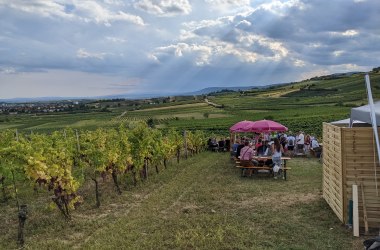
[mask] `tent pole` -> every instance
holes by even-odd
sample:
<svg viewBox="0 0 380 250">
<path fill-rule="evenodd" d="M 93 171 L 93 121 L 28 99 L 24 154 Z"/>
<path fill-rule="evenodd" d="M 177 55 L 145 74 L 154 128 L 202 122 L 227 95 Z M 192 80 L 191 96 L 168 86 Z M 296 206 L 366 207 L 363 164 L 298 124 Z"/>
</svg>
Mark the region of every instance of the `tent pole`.
<svg viewBox="0 0 380 250">
<path fill-rule="evenodd" d="M 376 145 L 379 163 L 380 161 L 380 145 L 377 127 L 377 122 L 376 117 L 373 100 L 371 88 L 370 81 L 368 73 L 365 75 L 365 79 L 366 85 L 368 98 L 370 111 L 370 115 L 372 123 L 373 130 L 376 141 Z M 375 176 L 375 180 L 376 192 L 377 196 L 379 196 L 377 180 L 377 170 L 376 166 L 377 164 L 376 163 L 374 168 Z"/>
</svg>

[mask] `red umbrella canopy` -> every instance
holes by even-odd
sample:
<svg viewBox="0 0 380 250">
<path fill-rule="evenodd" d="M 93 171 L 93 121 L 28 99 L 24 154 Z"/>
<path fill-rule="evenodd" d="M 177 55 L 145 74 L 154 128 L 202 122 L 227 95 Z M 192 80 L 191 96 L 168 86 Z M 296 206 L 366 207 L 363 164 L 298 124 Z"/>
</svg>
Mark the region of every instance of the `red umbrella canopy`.
<svg viewBox="0 0 380 250">
<path fill-rule="evenodd" d="M 271 120 L 260 120 L 255 122 L 249 126 L 249 132 L 264 132 L 283 131 L 287 131 L 288 129 L 288 128 L 281 124 Z"/>
<path fill-rule="evenodd" d="M 231 127 L 230 128 L 230 132 L 250 132 L 250 127 L 253 126 L 254 122 L 253 121 L 249 121 L 246 120 L 242 121 L 241 121 L 235 124 Z"/>
</svg>

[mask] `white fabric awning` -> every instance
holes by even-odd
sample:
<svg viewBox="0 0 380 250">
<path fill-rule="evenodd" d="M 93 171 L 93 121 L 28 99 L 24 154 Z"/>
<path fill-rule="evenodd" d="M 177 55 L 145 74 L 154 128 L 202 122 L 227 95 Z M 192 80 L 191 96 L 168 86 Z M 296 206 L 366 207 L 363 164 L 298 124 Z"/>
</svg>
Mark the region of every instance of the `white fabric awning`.
<svg viewBox="0 0 380 250">
<path fill-rule="evenodd" d="M 352 122 L 355 121 L 361 121 L 372 125 L 370 113 L 370 109 L 369 105 L 365 105 L 365 106 L 358 107 L 356 108 L 352 108 L 351 111 L 350 124 L 354 123 Z M 380 101 L 374 103 L 376 118 L 377 124 L 380 124 Z"/>
<path fill-rule="evenodd" d="M 341 120 L 330 122 L 330 123 L 334 125 L 348 125 L 350 124 L 350 120 L 352 119 L 348 118 L 346 119 Z M 365 122 L 355 120 L 354 119 L 353 124 L 364 124 Z"/>
</svg>

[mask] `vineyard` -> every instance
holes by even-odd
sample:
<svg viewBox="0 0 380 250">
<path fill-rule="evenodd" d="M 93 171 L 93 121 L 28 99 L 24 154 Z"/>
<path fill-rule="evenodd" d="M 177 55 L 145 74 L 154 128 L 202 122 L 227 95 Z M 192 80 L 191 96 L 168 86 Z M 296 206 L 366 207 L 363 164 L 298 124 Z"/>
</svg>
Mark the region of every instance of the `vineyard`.
<svg viewBox="0 0 380 250">
<path fill-rule="evenodd" d="M 92 131 L 86 131 L 68 130 L 56 131 L 51 134 L 20 134 L 16 131 L 7 130 L 0 133 L 0 181 L 2 193 L 1 200 L 6 203 L 15 199 L 19 212 L 22 203 L 17 190 L 28 182 L 37 200 L 42 189 L 50 195 L 50 206 L 56 207 L 66 220 L 71 220 L 71 213 L 86 199 L 77 192 L 81 187 L 89 182 L 93 182 L 95 198 L 93 202 L 99 208 L 101 204 L 99 185 L 100 180 L 111 179 L 116 192 L 120 195 L 122 191 L 120 187 L 120 179 L 129 180 L 136 187 L 138 183 L 149 178 L 150 170 L 159 173 L 160 169 L 167 167 L 167 162 L 174 157 L 180 162 L 181 155 L 190 156 L 201 152 L 206 144 L 206 138 L 201 131 L 188 132 L 183 135 L 175 130 L 171 130 L 165 135 L 156 129 L 148 128 L 146 124 L 141 122 L 136 124 L 131 129 L 122 125 L 117 129 L 99 129 Z"/>
<path fill-rule="evenodd" d="M 0 130 L 15 129 L 29 133 L 50 133 L 56 130 L 69 129 L 78 129 L 95 130 L 100 127 L 105 128 L 116 128 L 123 123 L 147 122 L 149 126 L 164 130 L 173 129 L 194 131 L 201 130 L 209 135 L 213 134 L 227 136 L 229 127 L 236 122 L 243 120 L 253 120 L 270 119 L 278 121 L 285 125 L 292 131 L 302 130 L 310 134 L 321 136 L 322 122 L 329 122 L 349 117 L 350 109 L 367 103 L 363 73 L 334 79 L 314 79 L 293 83 L 246 91 L 228 92 L 210 94 L 206 97 L 210 102 L 215 103 L 217 107 L 210 105 L 204 101 L 204 96 L 183 96 L 132 101 L 128 100 L 122 101 L 100 101 L 89 104 L 90 107 L 97 106 L 103 109 L 107 107 L 107 112 L 101 112 L 90 109 L 84 113 L 40 114 L 0 115 Z M 375 99 L 380 98 L 380 73 L 371 73 L 372 91 Z"/>
<path fill-rule="evenodd" d="M 0 213 L 6 215 L 3 223 L 0 227 L 0 248 L 11 249 L 23 244 L 25 231 L 27 248 L 106 248 L 97 238 L 106 239 L 108 245 L 118 248 L 122 244 L 132 244 L 130 248 L 155 248 L 157 241 L 139 241 L 149 235 L 161 242 L 159 248 L 215 248 L 215 242 L 219 242 L 222 248 L 270 248 L 276 246 L 299 248 L 306 247 L 296 235 L 304 235 L 297 227 L 310 229 L 309 237 L 314 239 L 313 247 L 318 249 L 328 246 L 335 249 L 344 245 L 349 248 L 347 233 L 341 228 L 335 228 L 337 223 L 319 194 L 321 177 L 320 164 L 306 159 L 292 163 L 292 177 L 287 183 L 249 182 L 244 184 L 235 170 L 230 168 L 227 153 L 203 153 L 206 138 L 211 135 L 226 136 L 230 126 L 238 121 L 247 120 L 272 119 L 284 124 L 292 131 L 302 130 L 320 137 L 323 123 L 348 117 L 351 108 L 366 103 L 366 95 L 361 73 L 346 78 L 325 80 L 312 80 L 262 89 L 208 95 L 207 99 L 215 105 L 210 105 L 200 97 L 181 97 L 172 102 L 145 101 L 131 106 L 129 101 L 99 102 L 109 107 L 107 112 L 91 111 L 83 113 L 0 115 Z M 293 218 L 295 225 L 287 223 L 279 234 L 284 238 L 268 237 L 265 241 L 241 239 L 241 235 L 250 236 L 238 226 L 242 223 L 255 234 L 261 234 L 256 227 L 269 233 L 284 217 Z M 375 74 L 372 79 L 375 98 L 380 98 L 380 74 Z M 274 216 L 278 199 L 288 209 L 286 213 Z M 289 202 L 296 197 L 303 197 L 306 203 L 301 206 Z M 253 206 L 260 215 L 266 214 L 274 220 L 265 219 L 250 212 Z M 158 225 L 173 234 L 169 235 L 156 233 Z M 263 205 L 261 200 L 274 194 L 276 198 Z M 244 206 L 248 199 L 257 203 Z M 96 233 L 92 234 L 93 227 L 101 228 Z M 186 234 L 180 230 L 179 225 L 186 229 Z M 65 235 L 65 241 L 60 242 L 61 235 Z M 50 237 L 50 241 L 43 242 L 44 237 Z M 306 171 L 304 166 L 314 166 Z M 320 244 L 318 239 L 328 239 Z M 194 228 L 186 226 L 194 222 Z M 247 223 L 240 221 L 242 217 L 246 219 Z M 309 214 L 311 209 L 317 216 Z M 284 189 L 291 193 L 281 193 Z"/>
<path fill-rule="evenodd" d="M 18 225 L 16 199 L 20 205 L 26 204 L 28 210 L 24 231 L 26 249 L 183 249 L 191 248 L 202 249 L 266 249 L 270 248 L 297 249 L 358 249 L 361 242 L 353 240 L 350 233 L 341 224 L 320 195 L 322 173 L 320 163 L 312 159 L 294 159 L 289 163 L 293 170 L 287 181 L 259 178 L 251 179 L 241 178 L 239 170 L 234 168 L 227 153 L 202 152 L 186 159 L 183 147 L 179 164 L 175 156 L 167 162 L 167 169 L 162 162 L 158 174 L 151 162 L 146 180 L 143 166 L 135 187 L 132 173 L 117 173 L 120 194 L 113 181 L 112 172 L 102 173 L 86 167 L 90 162 L 85 162 L 84 169 L 75 165 L 74 160 L 71 173 L 77 199 L 76 204 L 69 208 L 69 220 L 59 209 L 53 199 L 57 197 L 53 190 L 49 191 L 49 183 L 40 182 L 41 186 L 17 170 L 14 169 L 17 198 L 14 193 L 12 175 L 10 172 L 6 192 L 8 201 L 0 203 L 0 211 L 3 219 L 0 225 L 0 249 L 16 249 Z M 70 149 L 75 152 L 78 146 L 75 131 L 66 131 L 66 138 L 70 137 L 72 142 Z M 96 162 L 103 162 L 102 157 L 87 147 L 79 150 L 90 159 L 92 155 L 98 155 Z M 97 172 L 100 206 L 96 202 L 96 184 L 92 179 Z M 82 131 L 79 135 L 81 141 L 86 133 Z M 62 130 L 57 136 L 64 139 Z M 87 140 L 97 134 L 86 135 Z M 9 133 L 10 138 L 15 139 L 14 134 Z M 114 138 L 111 132 L 107 137 Z M 48 144 L 55 138 L 44 142 Z M 79 145 L 85 147 L 86 141 Z M 181 134 L 177 134 L 178 138 L 183 138 Z M 106 152 L 106 145 L 101 152 Z M 19 141 L 23 140 L 20 134 Z"/>
</svg>

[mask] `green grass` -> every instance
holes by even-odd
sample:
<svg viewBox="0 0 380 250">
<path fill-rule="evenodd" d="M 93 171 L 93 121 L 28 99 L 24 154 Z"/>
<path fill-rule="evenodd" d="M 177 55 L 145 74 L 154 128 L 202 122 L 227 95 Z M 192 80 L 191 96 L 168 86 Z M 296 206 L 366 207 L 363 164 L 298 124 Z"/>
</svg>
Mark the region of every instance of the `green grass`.
<svg viewBox="0 0 380 250">
<path fill-rule="evenodd" d="M 102 206 L 98 209 L 94 208 L 93 185 L 87 181 L 80 191 L 86 199 L 81 207 L 73 213 L 73 221 L 65 222 L 57 211 L 48 208 L 49 195 L 45 192 L 33 193 L 31 188 L 20 187 L 20 195 L 22 203 L 27 203 L 30 211 L 26 226 L 26 249 L 207 249 L 357 249 L 363 239 L 356 240 L 351 236 L 351 232 L 345 229 L 321 196 L 322 169 L 320 163 L 313 159 L 291 159 L 287 165 L 293 169 L 288 172 L 288 181 L 276 180 L 264 176 L 248 178 L 240 178 L 240 170 L 235 168 L 227 153 L 212 153 L 206 152 L 183 161 L 179 165 L 172 163 L 158 174 L 151 172 L 148 180 L 132 188 L 130 179 L 121 178 L 124 191 L 120 196 L 115 194 L 110 180 L 101 183 L 101 198 Z M 2 223 L 0 223 L 0 249 L 16 249 L 17 218 L 13 200 L 5 204 L 1 204 Z"/>
</svg>

